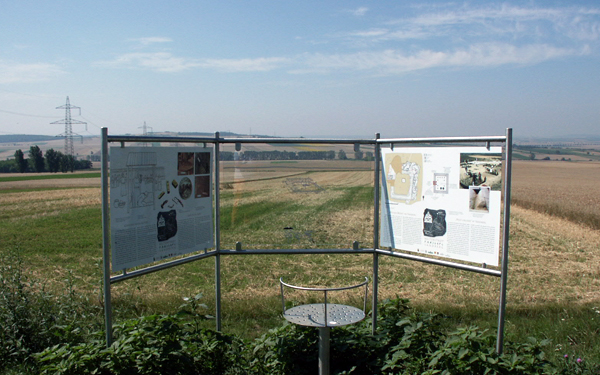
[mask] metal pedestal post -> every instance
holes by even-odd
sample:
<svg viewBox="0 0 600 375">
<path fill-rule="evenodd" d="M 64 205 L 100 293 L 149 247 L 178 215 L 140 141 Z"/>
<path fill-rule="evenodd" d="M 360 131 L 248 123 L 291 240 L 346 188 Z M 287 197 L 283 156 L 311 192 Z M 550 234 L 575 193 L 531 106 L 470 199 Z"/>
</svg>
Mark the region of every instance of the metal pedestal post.
<svg viewBox="0 0 600 375">
<path fill-rule="evenodd" d="M 319 375 L 330 375 L 330 335 L 331 327 L 320 327 L 319 330 Z"/>
</svg>

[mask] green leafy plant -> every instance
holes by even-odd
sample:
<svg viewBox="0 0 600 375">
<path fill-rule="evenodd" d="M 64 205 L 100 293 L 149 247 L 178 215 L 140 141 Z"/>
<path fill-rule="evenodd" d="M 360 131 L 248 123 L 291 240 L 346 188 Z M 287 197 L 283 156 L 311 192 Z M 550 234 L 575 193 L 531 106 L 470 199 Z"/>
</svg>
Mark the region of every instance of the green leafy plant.
<svg viewBox="0 0 600 375">
<path fill-rule="evenodd" d="M 562 361 L 557 364 L 558 369 L 557 373 L 561 375 L 591 375 L 600 373 L 600 365 L 598 364 L 587 361 L 582 358 L 575 355 L 571 355 L 565 354 Z"/>
<path fill-rule="evenodd" d="M 73 375 L 80 374 L 190 374 L 225 375 L 242 374 L 246 364 L 245 345 L 240 339 L 217 332 L 198 328 L 194 321 L 186 321 L 176 315 L 153 315 L 136 319 L 131 319 L 114 327 L 114 343 L 106 349 L 104 340 L 96 339 L 87 343 L 58 345 L 47 349 L 36 356 L 40 364 L 41 374 Z"/>
<path fill-rule="evenodd" d="M 504 353 L 500 356 L 495 350 L 495 336 L 490 334 L 487 331 L 474 327 L 460 328 L 448 335 L 445 341 L 436 352 L 432 353 L 426 374 L 471 374 L 475 375 L 484 374 L 542 374 L 551 373 L 554 369 L 546 358 L 543 348 L 550 344 L 549 340 L 539 341 L 531 337 L 526 343 L 516 344 L 507 343 Z"/>
<path fill-rule="evenodd" d="M 61 296 L 56 296 L 46 290 L 44 285 L 33 279 L 29 278 L 25 271 L 23 261 L 20 255 L 19 249 L 8 249 L 0 254 L 0 322 L 0 369 L 16 364 L 31 364 L 30 355 L 61 342 L 77 340 L 88 334 L 87 329 L 82 328 L 84 321 L 89 323 L 95 319 L 85 319 L 97 313 L 97 308 L 78 297 L 73 291 L 73 281 L 70 276 L 65 282 L 67 293 Z"/>
</svg>

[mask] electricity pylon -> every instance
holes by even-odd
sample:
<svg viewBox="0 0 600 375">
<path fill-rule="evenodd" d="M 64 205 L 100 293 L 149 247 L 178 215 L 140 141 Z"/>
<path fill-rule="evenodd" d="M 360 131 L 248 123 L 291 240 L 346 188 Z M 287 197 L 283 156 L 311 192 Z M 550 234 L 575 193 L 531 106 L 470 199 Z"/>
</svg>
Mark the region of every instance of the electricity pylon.
<svg viewBox="0 0 600 375">
<path fill-rule="evenodd" d="M 67 96 L 66 100 L 66 104 L 62 106 L 56 107 L 56 109 L 65 109 L 65 119 L 53 122 L 50 124 L 65 124 L 65 132 L 57 136 L 65 136 L 65 143 L 64 154 L 74 156 L 74 152 L 73 137 L 74 135 L 82 137 L 78 134 L 72 132 L 72 124 L 83 124 L 87 125 L 87 123 L 80 121 L 71 119 L 71 109 L 75 108 L 81 111 L 80 107 L 70 105 L 69 97 Z"/>
<path fill-rule="evenodd" d="M 143 133 L 142 134 L 143 136 L 147 136 L 148 134 L 147 128 L 148 130 L 148 128 L 152 129 L 152 127 L 147 126 L 145 120 L 144 123 L 142 127 L 137 127 L 143 129 Z M 147 146 L 147 144 L 148 143 L 144 142 L 140 144 L 143 146 Z"/>
</svg>

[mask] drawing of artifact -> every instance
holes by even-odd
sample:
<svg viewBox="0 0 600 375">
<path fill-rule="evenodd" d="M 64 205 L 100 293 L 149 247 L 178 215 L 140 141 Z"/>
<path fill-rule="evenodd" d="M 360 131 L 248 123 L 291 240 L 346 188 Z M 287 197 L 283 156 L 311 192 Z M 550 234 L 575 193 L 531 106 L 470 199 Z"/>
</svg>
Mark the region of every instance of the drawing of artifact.
<svg viewBox="0 0 600 375">
<path fill-rule="evenodd" d="M 181 198 L 185 200 L 189 198 L 192 194 L 192 184 L 191 180 L 187 177 L 183 177 L 185 178 L 182 178 L 179 184 L 179 194 Z"/>
<path fill-rule="evenodd" d="M 445 235 L 446 231 L 446 219 L 445 221 L 446 214 L 446 210 L 438 210 L 424 209 L 423 228 L 423 234 L 428 237 L 437 237 Z"/>
<path fill-rule="evenodd" d="M 165 212 L 159 212 L 157 216 L 157 238 L 159 242 L 168 240 L 173 237 L 177 234 L 177 229 L 176 210 L 172 210 Z"/>
<path fill-rule="evenodd" d="M 126 202 L 122 200 L 118 199 L 115 199 L 114 202 L 114 207 L 117 208 L 123 208 L 126 204 Z"/>
</svg>

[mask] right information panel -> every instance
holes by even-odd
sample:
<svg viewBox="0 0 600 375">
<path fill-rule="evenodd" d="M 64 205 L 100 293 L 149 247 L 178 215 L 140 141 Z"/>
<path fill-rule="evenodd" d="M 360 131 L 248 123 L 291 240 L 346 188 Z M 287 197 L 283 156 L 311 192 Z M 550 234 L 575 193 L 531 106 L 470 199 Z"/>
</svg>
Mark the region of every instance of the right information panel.
<svg viewBox="0 0 600 375">
<path fill-rule="evenodd" d="M 487 148 L 483 147 L 414 147 L 406 148 L 382 149 L 382 175 L 381 246 L 496 266 L 499 262 L 502 172 L 502 147 Z"/>
</svg>

